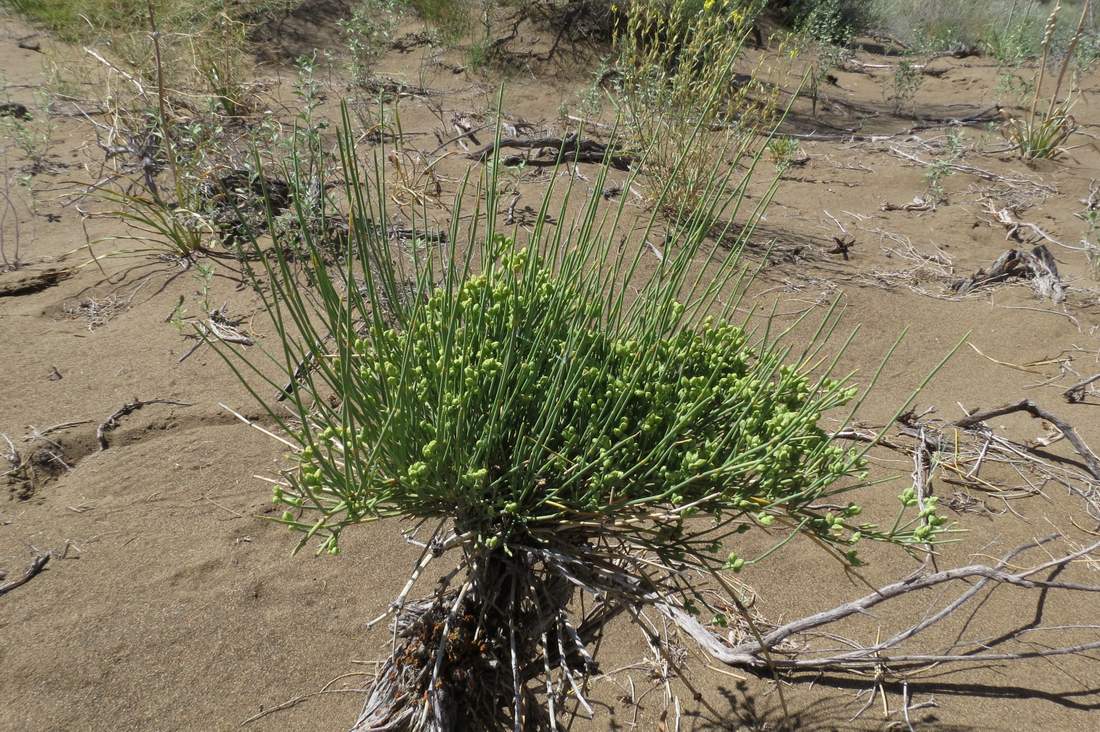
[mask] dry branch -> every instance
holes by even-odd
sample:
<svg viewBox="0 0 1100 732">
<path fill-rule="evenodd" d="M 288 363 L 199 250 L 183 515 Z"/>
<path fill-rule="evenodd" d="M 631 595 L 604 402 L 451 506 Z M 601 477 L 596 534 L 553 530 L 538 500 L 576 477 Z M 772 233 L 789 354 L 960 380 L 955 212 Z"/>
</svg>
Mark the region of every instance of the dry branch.
<svg viewBox="0 0 1100 732">
<path fill-rule="evenodd" d="M 1058 272 L 1056 263 L 1045 245 L 1038 245 L 1029 252 L 1012 249 L 1006 251 L 993 262 L 988 269 L 982 268 L 972 275 L 954 282 L 950 288 L 959 294 L 966 294 L 978 288 L 1014 278 L 1026 279 L 1031 281 L 1039 296 L 1051 299 L 1055 304 L 1065 301 L 1065 287 Z"/>
<path fill-rule="evenodd" d="M 44 569 L 52 556 L 51 552 L 47 552 L 36 556 L 21 578 L 0 585 L 0 597 L 26 583 Z"/>
<path fill-rule="evenodd" d="M 834 236 L 833 239 L 835 246 L 831 249 L 826 251 L 827 254 L 839 254 L 843 257 L 844 261 L 849 261 L 851 249 L 856 245 L 856 238 L 846 234 L 842 236 Z"/>
<path fill-rule="evenodd" d="M 247 347 L 254 345 L 254 341 L 239 329 L 242 320 L 231 318 L 228 314 L 228 305 L 224 304 L 221 308 L 210 310 L 208 319 L 193 323 L 198 333 L 190 337 L 198 339 L 196 343 L 178 359 L 177 363 L 181 363 L 189 357 L 203 345 L 213 339 L 219 340 L 226 343 L 235 344 Z"/>
<path fill-rule="evenodd" d="M 1018 232 L 1021 228 L 1030 230 L 1041 239 L 1059 246 L 1066 246 L 1037 225 L 1032 223 L 1020 220 L 1014 211 L 1010 208 L 997 208 L 990 202 L 987 206 L 987 211 L 994 217 L 996 221 L 1004 226 L 1007 230 L 1006 239 L 1011 239 L 1022 242 Z"/>
<path fill-rule="evenodd" d="M 680 608 L 660 603 L 657 607 L 716 659 L 728 665 L 763 671 L 771 666 L 789 670 L 849 670 L 870 667 L 900 672 L 942 663 L 963 662 L 1007 661 L 1083 653 L 1100 647 L 1100 640 L 1070 646 L 1018 652 L 995 653 L 979 642 L 971 643 L 976 649 L 965 653 L 944 653 L 888 654 L 884 652 L 917 635 L 932 625 L 951 615 L 989 583 L 1041 590 L 1057 589 L 1100 594 L 1100 586 L 1031 578 L 1038 573 L 1060 569 L 1100 548 L 1100 541 L 1066 555 L 1045 561 L 1015 573 L 1004 570 L 1018 554 L 1054 541 L 1059 535 L 1052 535 L 1012 550 L 993 566 L 978 564 L 949 569 L 925 575 L 914 575 L 880 588 L 861 598 L 780 626 L 757 640 L 731 645 Z M 843 653 L 812 657 L 810 652 L 781 652 L 780 644 L 855 615 L 861 615 L 887 601 L 951 582 L 973 579 L 978 581 L 938 611 L 886 640 Z M 1008 636 L 1015 639 L 1026 630 Z"/>
<path fill-rule="evenodd" d="M 1085 396 L 1085 388 L 1100 379 L 1100 374 L 1096 374 L 1075 384 L 1064 391 L 1063 395 L 1066 400 L 1071 403 L 1077 403 L 1082 401 Z"/>
<path fill-rule="evenodd" d="M 1100 481 L 1100 461 L 1095 454 L 1079 436 L 1071 425 L 1028 399 L 1017 402 L 1002 406 L 994 409 L 973 413 L 965 418 L 954 422 L 954 426 L 965 429 L 973 427 L 988 419 L 995 417 L 1017 412 L 1025 412 L 1036 418 L 1048 421 L 1064 435 L 1084 462 L 1092 476 Z"/>
<path fill-rule="evenodd" d="M 933 453 L 938 453 L 933 465 L 942 475 L 943 482 L 970 490 L 975 490 L 1005 502 L 1039 493 L 1043 484 L 1058 484 L 1084 501 L 1087 514 L 1100 523 L 1100 482 L 1084 462 L 1053 456 L 1039 449 L 1066 435 L 1056 432 L 1055 436 L 1029 443 L 1013 441 L 989 429 L 976 429 L 973 425 L 963 428 L 951 423 L 936 425 L 921 422 L 913 414 L 904 414 L 897 419 L 901 436 L 920 440 Z M 984 464 L 1009 465 L 1024 482 L 1014 487 L 991 483 L 980 476 Z M 957 511 L 963 511 L 980 504 L 984 508 L 985 502 L 977 500 L 968 492 L 956 492 L 945 504 Z M 899 440 L 879 440 L 879 444 L 892 450 L 909 455 L 913 449 Z M 849 430 L 836 436 L 843 438 L 870 441 L 876 436 L 874 432 Z"/>
<path fill-rule="evenodd" d="M 6 472 L 1 475 L 6 476 L 19 470 L 23 465 L 23 459 L 14 444 L 6 434 L 0 432 L 0 437 L 4 440 L 8 447 L 8 454 L 5 456 L 11 468 Z"/>
<path fill-rule="evenodd" d="M 1051 186 L 1022 178 L 1013 178 L 999 175 L 987 170 L 966 164 L 938 161 L 944 166 L 954 171 L 974 176 L 988 181 L 1019 186 L 1026 186 L 1053 194 L 1058 192 Z M 934 163 L 920 158 L 895 147 L 891 147 L 889 152 L 924 167 L 931 167 Z"/>
<path fill-rule="evenodd" d="M 110 416 L 107 420 L 98 426 L 96 436 L 101 451 L 108 449 L 107 433 L 117 428 L 120 419 L 146 406 L 154 404 L 161 404 L 188 407 L 192 404 L 166 399 L 156 399 L 143 401 L 135 398 L 133 402 L 127 403 Z"/>
</svg>

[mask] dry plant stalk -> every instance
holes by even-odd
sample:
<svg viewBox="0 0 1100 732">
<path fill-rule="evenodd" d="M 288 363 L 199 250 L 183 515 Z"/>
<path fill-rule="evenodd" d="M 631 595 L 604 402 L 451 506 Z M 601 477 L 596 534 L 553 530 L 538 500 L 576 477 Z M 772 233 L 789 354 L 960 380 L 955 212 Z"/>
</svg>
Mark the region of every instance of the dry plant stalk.
<svg viewBox="0 0 1100 732">
<path fill-rule="evenodd" d="M 1074 101 L 1072 92 L 1064 101 L 1058 101 L 1070 61 L 1083 34 L 1090 7 L 1090 0 L 1083 1 L 1079 19 L 1063 60 L 1046 111 L 1040 115 L 1038 111 L 1038 104 L 1046 74 L 1046 67 L 1057 23 L 1057 18 L 1062 6 L 1059 0 L 1055 4 L 1047 20 L 1042 41 L 1042 51 L 1034 90 L 1026 119 L 1010 119 L 1002 128 L 1002 132 L 1009 141 L 1015 144 L 1021 155 L 1027 159 L 1056 157 L 1061 153 L 1063 143 L 1079 129 L 1076 121 L 1069 113 Z"/>
</svg>

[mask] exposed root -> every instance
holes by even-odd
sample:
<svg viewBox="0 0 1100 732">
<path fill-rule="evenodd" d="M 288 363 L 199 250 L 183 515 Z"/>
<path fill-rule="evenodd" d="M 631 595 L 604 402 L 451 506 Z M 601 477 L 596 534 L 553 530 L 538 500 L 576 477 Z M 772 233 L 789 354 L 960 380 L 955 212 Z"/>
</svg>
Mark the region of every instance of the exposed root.
<svg viewBox="0 0 1100 732">
<path fill-rule="evenodd" d="M 570 626 L 565 614 L 574 588 L 533 554 L 509 557 L 502 552 L 482 551 L 470 558 L 466 582 L 456 591 L 443 582 L 431 598 L 402 606 L 395 617 L 393 650 L 371 685 L 366 704 L 353 729 L 357 732 L 391 730 L 442 731 L 464 729 L 499 729 L 539 722 L 542 705 L 530 703 L 538 690 L 529 683 L 538 677 L 545 679 L 545 692 L 551 710 L 566 691 L 562 684 L 568 681 L 570 690 L 581 696 L 583 683 L 577 683 L 575 675 L 585 678 L 595 669 L 577 632 Z M 550 681 L 556 672 L 560 675 L 558 688 Z"/>
</svg>

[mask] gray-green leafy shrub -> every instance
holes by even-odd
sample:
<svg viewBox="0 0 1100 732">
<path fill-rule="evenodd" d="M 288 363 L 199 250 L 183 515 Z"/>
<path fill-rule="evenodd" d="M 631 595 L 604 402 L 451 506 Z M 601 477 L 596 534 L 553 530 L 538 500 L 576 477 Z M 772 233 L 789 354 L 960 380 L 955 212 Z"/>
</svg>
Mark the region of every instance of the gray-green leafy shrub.
<svg viewBox="0 0 1100 732">
<path fill-rule="evenodd" d="M 1053 4 L 1044 0 L 926 0 L 868 0 L 865 4 L 868 28 L 905 42 L 912 50 L 932 52 L 967 50 L 984 50 L 1001 64 L 1011 67 L 1039 55 L 1044 31 L 1044 21 Z M 1053 44 L 1059 55 L 1068 48 L 1073 29 L 1065 29 L 1054 36 Z M 1071 15 L 1080 11 L 1084 0 L 1063 0 L 1062 9 Z M 1091 18 L 1086 36 L 1094 39 L 1099 29 Z M 1088 43 L 1077 50 L 1082 60 L 1089 59 Z"/>
<path fill-rule="evenodd" d="M 1100 210 L 1090 207 L 1075 215 L 1086 223 L 1086 232 L 1081 241 L 1081 246 L 1084 250 L 1089 267 L 1090 275 L 1094 280 L 1100 280 Z"/>
<path fill-rule="evenodd" d="M 926 203 L 935 208 L 948 202 L 948 197 L 942 181 L 953 174 L 956 170 L 951 166 L 962 158 L 964 148 L 961 133 L 956 130 L 952 130 L 947 133 L 943 153 L 932 161 L 925 174 L 926 192 L 923 198 Z"/>
<path fill-rule="evenodd" d="M 894 106 L 895 112 L 901 112 L 907 105 L 911 105 L 923 81 L 923 75 L 920 68 L 906 60 L 901 60 L 896 64 L 892 80 L 892 91 L 891 100 Z"/>
<path fill-rule="evenodd" d="M 355 82 L 362 83 L 369 79 L 373 73 L 375 65 L 392 43 L 397 26 L 397 16 L 400 0 L 357 0 L 349 17 L 340 23 L 349 57 L 349 69 Z"/>
<path fill-rule="evenodd" d="M 864 29 L 869 21 L 867 3 L 856 0 L 785 0 L 774 4 L 773 8 L 788 25 L 820 43 L 836 45 L 846 45 L 854 34 Z"/>
<path fill-rule="evenodd" d="M 800 150 L 800 146 L 797 139 L 789 136 L 776 136 L 769 141 L 768 146 L 768 150 L 774 162 L 779 166 L 786 168 L 798 157 Z"/>
</svg>

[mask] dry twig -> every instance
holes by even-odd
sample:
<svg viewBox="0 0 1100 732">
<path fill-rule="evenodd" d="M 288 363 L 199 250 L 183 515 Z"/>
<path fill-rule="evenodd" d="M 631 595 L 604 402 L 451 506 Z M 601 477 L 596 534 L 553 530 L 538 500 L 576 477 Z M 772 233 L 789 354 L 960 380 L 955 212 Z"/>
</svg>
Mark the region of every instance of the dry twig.
<svg viewBox="0 0 1100 732">
<path fill-rule="evenodd" d="M 1070 646 L 995 653 L 984 644 L 960 642 L 957 646 L 975 646 L 970 651 L 955 653 L 885 653 L 952 614 L 990 583 L 1042 590 L 1056 589 L 1100 594 L 1100 586 L 1033 578 L 1036 574 L 1061 569 L 1099 549 L 1100 541 L 1062 556 L 1050 559 L 1017 572 L 1008 572 L 1005 568 L 1020 554 L 1053 541 L 1059 535 L 1052 535 L 1012 550 L 993 566 L 977 564 L 909 577 L 882 587 L 863 597 L 777 627 L 762 638 L 731 645 L 678 606 L 658 604 L 659 608 L 714 658 L 728 665 L 764 671 L 770 665 L 763 655 L 770 650 L 774 655 L 779 644 L 858 614 L 864 614 L 884 602 L 954 581 L 978 580 L 937 612 L 925 616 L 922 620 L 887 639 L 865 646 L 853 643 L 854 649 L 846 652 L 817 654 L 810 650 L 771 659 L 769 663 L 786 670 L 823 670 L 884 669 L 900 674 L 939 664 L 962 662 L 1010 661 L 1078 654 L 1100 648 L 1100 640 Z M 1006 639 L 1016 639 L 1036 629 L 1024 629 L 1008 635 Z"/>
<path fill-rule="evenodd" d="M 148 405 L 159 404 L 187 407 L 193 404 L 166 399 L 140 400 L 136 399 L 132 402 L 127 403 L 115 412 L 104 422 L 97 427 L 96 437 L 101 451 L 108 449 L 107 433 L 117 428 L 120 419 Z"/>
<path fill-rule="evenodd" d="M 35 557 L 31 564 L 21 577 L 6 583 L 0 586 L 0 596 L 5 594 L 23 585 L 43 570 L 52 556 L 52 552 L 46 552 Z"/>
<path fill-rule="evenodd" d="M 1077 403 L 1082 401 L 1085 397 L 1085 391 L 1088 386 L 1100 379 L 1100 374 L 1095 374 L 1075 384 L 1064 391 L 1062 396 L 1070 403 Z"/>
<path fill-rule="evenodd" d="M 1048 421 L 1063 434 L 1083 460 L 1093 478 L 1100 480 L 1100 460 L 1075 431 L 1071 425 L 1028 399 L 996 408 L 971 414 L 965 418 L 954 422 L 954 426 L 962 428 L 972 428 L 984 421 L 991 418 L 1017 412 L 1025 412 L 1036 418 Z"/>
</svg>

